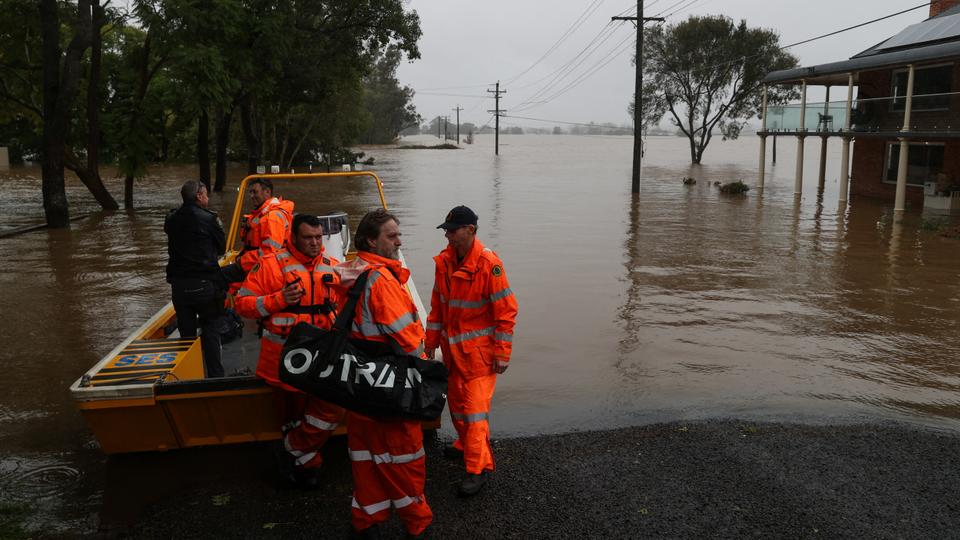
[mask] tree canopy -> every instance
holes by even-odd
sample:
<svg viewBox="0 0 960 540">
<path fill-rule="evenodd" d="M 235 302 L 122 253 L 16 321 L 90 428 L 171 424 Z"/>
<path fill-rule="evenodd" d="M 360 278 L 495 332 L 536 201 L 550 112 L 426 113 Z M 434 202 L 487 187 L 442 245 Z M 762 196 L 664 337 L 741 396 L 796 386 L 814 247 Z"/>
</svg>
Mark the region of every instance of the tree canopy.
<svg viewBox="0 0 960 540">
<path fill-rule="evenodd" d="M 671 121 L 689 140 L 691 162 L 699 164 L 716 128 L 725 138 L 737 138 L 748 119 L 759 116 L 762 99 L 762 80 L 769 72 L 795 67 L 798 62 L 796 57 L 781 48 L 778 35 L 774 31 L 747 27 L 745 20 L 735 24 L 732 19 L 722 16 L 692 16 L 686 20 L 673 25 L 649 27 L 644 32 L 643 74 L 646 81 L 640 124 L 645 125 L 656 122 L 668 113 Z M 783 103 L 797 96 L 794 88 L 773 86 L 768 89 L 769 103 Z"/>
<path fill-rule="evenodd" d="M 410 102 L 413 91 L 398 84 L 394 74 L 400 60 L 419 58 L 420 18 L 400 0 L 139 0 L 113 7 L 108 0 L 0 0 L 0 50 L 0 135 L 12 148 L 14 161 L 40 157 L 44 165 L 44 199 L 51 225 L 64 226 L 68 223 L 63 181 L 64 166 L 76 172 L 105 208 L 117 206 L 99 179 L 99 160 L 116 164 L 125 181 L 124 206 L 133 207 L 135 179 L 146 174 L 149 164 L 170 159 L 198 162 L 200 178 L 208 182 L 211 139 L 217 160 L 217 188 L 222 188 L 227 158 L 246 160 L 249 171 L 264 163 L 288 166 L 342 153 L 344 147 L 366 140 L 392 139 L 404 127 L 419 120 Z"/>
</svg>

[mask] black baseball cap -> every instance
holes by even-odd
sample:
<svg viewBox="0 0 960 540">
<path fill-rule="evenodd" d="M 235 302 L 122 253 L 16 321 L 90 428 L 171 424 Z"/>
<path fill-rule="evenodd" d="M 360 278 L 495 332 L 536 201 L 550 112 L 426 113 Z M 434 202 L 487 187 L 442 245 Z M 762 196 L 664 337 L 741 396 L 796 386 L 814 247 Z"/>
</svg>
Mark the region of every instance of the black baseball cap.
<svg viewBox="0 0 960 540">
<path fill-rule="evenodd" d="M 466 206 L 461 205 L 454 208 L 446 215 L 445 222 L 438 226 L 437 229 L 454 230 L 469 225 L 477 225 L 478 221 L 478 217 L 471 209 Z"/>
</svg>

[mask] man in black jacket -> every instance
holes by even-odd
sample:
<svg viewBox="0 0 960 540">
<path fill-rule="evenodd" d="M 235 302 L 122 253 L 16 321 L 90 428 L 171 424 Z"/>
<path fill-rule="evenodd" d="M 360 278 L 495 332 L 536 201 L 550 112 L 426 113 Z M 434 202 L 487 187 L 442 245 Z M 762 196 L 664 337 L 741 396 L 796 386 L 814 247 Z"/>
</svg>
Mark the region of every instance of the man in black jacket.
<svg viewBox="0 0 960 540">
<path fill-rule="evenodd" d="M 196 337 L 198 322 L 201 328 L 201 344 L 207 377 L 220 377 L 224 375 L 221 359 L 221 338 L 218 329 L 218 321 L 224 310 L 225 286 L 217 259 L 225 252 L 225 235 L 219 219 L 214 212 L 207 210 L 209 199 L 206 187 L 198 181 L 186 181 L 181 188 L 182 206 L 170 212 L 165 220 L 164 229 L 168 237 L 168 250 L 169 260 L 166 268 L 167 280 L 172 286 L 172 298 L 181 337 Z"/>
</svg>

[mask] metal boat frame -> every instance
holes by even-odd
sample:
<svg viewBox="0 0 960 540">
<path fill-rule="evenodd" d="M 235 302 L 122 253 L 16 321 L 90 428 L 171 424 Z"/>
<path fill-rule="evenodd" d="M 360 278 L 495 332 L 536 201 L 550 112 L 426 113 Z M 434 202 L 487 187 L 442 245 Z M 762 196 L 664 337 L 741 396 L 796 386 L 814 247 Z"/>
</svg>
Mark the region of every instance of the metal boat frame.
<svg viewBox="0 0 960 540">
<path fill-rule="evenodd" d="M 71 385 L 70 392 L 104 452 L 108 454 L 160 450 L 280 439 L 280 423 L 275 409 L 273 388 L 252 374 L 209 379 L 205 378 L 199 338 L 182 339 L 170 336 L 175 313 L 169 302 Z M 237 237 L 246 187 L 254 178 L 267 178 L 271 180 L 303 180 L 351 177 L 369 177 L 375 181 L 382 206 L 387 209 L 381 179 L 371 171 L 289 174 L 258 174 L 247 176 L 240 184 L 226 244 L 229 250 L 221 260 L 221 266 L 232 262 L 240 253 L 233 247 Z M 426 313 L 414 283 L 410 279 L 407 288 L 421 316 L 421 321 L 426 320 Z M 437 429 L 438 421 L 424 423 L 425 429 Z M 344 433 L 345 427 L 341 426 L 336 433 Z M 402 253 L 399 260 L 406 266 Z"/>
</svg>

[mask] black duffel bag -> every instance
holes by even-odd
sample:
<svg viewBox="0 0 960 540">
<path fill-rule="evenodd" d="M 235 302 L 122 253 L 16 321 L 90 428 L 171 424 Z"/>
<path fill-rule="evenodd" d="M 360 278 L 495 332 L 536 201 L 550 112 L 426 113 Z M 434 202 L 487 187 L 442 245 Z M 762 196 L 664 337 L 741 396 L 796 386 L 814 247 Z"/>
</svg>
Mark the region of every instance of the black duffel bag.
<svg viewBox="0 0 960 540">
<path fill-rule="evenodd" d="M 442 362 L 425 360 L 413 355 L 400 355 L 393 353 L 388 345 L 382 343 L 348 338 L 348 327 L 353 318 L 357 302 L 367 280 L 368 272 L 362 273 L 348 293 L 348 300 L 331 330 L 324 330 L 306 323 L 299 323 L 292 329 L 282 349 L 279 365 L 279 377 L 281 381 L 302 391 L 356 412 L 378 417 L 401 417 L 424 420 L 439 418 L 445 405 L 447 388 L 447 371 Z"/>
</svg>

